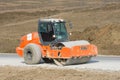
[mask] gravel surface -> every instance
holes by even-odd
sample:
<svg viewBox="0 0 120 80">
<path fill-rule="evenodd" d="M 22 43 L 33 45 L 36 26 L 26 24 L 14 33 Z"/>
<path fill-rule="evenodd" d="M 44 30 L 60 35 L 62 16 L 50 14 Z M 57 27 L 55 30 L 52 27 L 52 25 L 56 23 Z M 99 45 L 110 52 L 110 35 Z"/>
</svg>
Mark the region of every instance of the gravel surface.
<svg viewBox="0 0 120 80">
<path fill-rule="evenodd" d="M 20 67 L 25 66 L 37 66 L 43 68 L 41 67 L 46 68 L 54 68 L 58 69 L 56 68 L 67 69 L 73 69 L 77 70 L 84 69 L 101 70 L 114 71 L 120 71 L 120 56 L 102 56 L 100 55 L 91 59 L 92 60 L 85 64 L 74 65 L 64 66 L 65 67 L 58 66 L 54 64 L 50 63 L 42 63 L 35 65 L 29 65 L 25 64 L 23 58 L 21 58 L 16 54 L 0 54 L 0 66 L 7 66 L 5 65 L 10 66 L 22 66 Z"/>
</svg>

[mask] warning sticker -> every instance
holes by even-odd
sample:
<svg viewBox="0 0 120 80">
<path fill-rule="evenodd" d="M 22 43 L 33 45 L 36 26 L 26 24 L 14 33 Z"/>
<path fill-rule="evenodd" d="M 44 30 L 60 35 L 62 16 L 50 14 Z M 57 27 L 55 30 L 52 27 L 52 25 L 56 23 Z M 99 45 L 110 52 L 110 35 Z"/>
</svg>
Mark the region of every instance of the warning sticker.
<svg viewBox="0 0 120 80">
<path fill-rule="evenodd" d="M 32 40 L 32 34 L 30 33 L 31 34 L 27 34 L 27 40 Z"/>
</svg>

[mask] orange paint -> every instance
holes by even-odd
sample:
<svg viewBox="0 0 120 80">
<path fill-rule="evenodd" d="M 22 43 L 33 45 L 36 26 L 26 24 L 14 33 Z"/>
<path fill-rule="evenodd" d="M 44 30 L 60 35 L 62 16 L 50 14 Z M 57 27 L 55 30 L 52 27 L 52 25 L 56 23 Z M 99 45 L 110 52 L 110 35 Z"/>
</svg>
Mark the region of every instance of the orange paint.
<svg viewBox="0 0 120 80">
<path fill-rule="evenodd" d="M 41 44 L 39 36 L 37 32 L 32 32 L 34 33 L 31 33 L 28 35 L 23 36 L 21 39 L 21 41 L 19 47 L 16 48 L 16 51 L 19 56 L 23 57 L 24 53 L 23 52 L 24 48 L 27 44 L 32 43 L 39 45 L 39 47 L 42 51 L 42 57 L 45 58 L 45 57 L 50 58 L 63 58 L 63 59 L 67 58 L 76 57 L 91 56 L 96 56 L 98 52 L 97 49 L 97 47 L 96 46 L 91 44 L 90 45 L 86 45 L 82 46 L 84 45 L 76 46 L 71 47 L 73 48 L 64 47 L 60 50 L 55 50 L 51 49 L 49 45 L 45 46 L 46 45 L 42 45 L 42 42 Z M 84 48 L 83 49 L 83 50 L 80 49 Z M 88 49 L 85 49 L 86 48 Z"/>
</svg>

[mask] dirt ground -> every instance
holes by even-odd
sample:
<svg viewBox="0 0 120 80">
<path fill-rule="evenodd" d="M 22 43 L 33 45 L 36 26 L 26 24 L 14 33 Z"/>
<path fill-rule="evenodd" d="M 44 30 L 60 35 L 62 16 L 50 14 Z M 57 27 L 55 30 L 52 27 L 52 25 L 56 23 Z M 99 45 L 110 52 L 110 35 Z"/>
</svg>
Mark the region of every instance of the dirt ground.
<svg viewBox="0 0 120 80">
<path fill-rule="evenodd" d="M 20 37 L 28 33 L 35 31 L 37 31 L 38 19 L 41 18 L 49 17 L 62 18 L 69 22 L 70 20 L 73 24 L 73 27 L 70 31 L 70 29 L 67 25 L 68 32 L 72 32 L 74 34 L 69 38 L 72 40 L 78 40 L 83 39 L 87 40 L 91 43 L 96 44 L 94 45 L 98 46 L 99 52 L 99 54 L 118 55 L 120 55 L 120 29 L 119 30 L 120 24 L 120 1 L 118 0 L 71 0 L 67 1 L 63 0 L 28 0 L 4 0 L 0 0 L 0 47 L 0 52 L 5 53 L 15 53 L 15 49 L 19 44 Z"/>
<path fill-rule="evenodd" d="M 8 66 L 4 67 L 0 67 L 0 79 L 3 80 L 120 80 L 120 72 L 104 71 L 88 70 L 82 70 L 82 69 L 78 71 L 76 70 L 72 70 L 66 69 L 68 70 L 60 69 L 50 69 L 46 68 L 34 67 L 13 67 Z"/>
<path fill-rule="evenodd" d="M 73 23 L 73 27 L 71 30 L 67 25 L 68 32 L 72 32 L 72 36 L 70 36 L 70 40 L 75 40 L 84 39 L 89 41 L 89 42 L 98 46 L 99 54 L 116 55 L 120 55 L 120 0 L 68 0 L 18 0 L 0 0 L 0 53 L 15 53 L 15 49 L 19 44 L 20 37 L 28 33 L 35 31 L 37 31 L 38 19 L 41 18 L 51 17 L 52 18 L 62 18 L 66 20 L 67 22 L 71 21 Z M 76 70 L 72 70 L 66 69 L 68 70 L 60 69 L 52 69 L 37 67 L 17 67 L 3 66 L 5 67 L 0 67 L 0 80 L 120 80 L 120 72 L 106 71 L 86 70 L 82 70 L 82 69 L 78 71 Z"/>
</svg>

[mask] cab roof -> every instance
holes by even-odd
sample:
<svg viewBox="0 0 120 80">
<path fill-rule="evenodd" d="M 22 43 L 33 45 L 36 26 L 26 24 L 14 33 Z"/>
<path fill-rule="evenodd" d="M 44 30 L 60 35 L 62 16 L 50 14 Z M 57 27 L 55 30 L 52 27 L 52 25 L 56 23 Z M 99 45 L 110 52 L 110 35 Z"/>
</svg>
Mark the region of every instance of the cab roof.
<svg viewBox="0 0 120 80">
<path fill-rule="evenodd" d="M 66 22 L 62 19 L 59 19 L 52 18 L 48 19 L 40 19 L 40 22 Z"/>
</svg>

